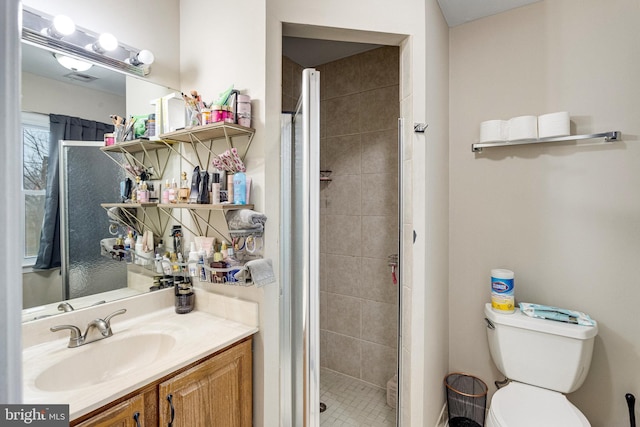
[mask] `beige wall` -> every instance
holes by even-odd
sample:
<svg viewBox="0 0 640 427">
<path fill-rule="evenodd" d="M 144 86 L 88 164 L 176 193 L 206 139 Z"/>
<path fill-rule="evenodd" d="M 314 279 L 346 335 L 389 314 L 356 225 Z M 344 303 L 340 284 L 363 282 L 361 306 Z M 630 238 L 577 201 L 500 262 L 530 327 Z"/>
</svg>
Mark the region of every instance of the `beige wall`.
<svg viewBox="0 0 640 427">
<path fill-rule="evenodd" d="M 640 182 L 640 120 L 640 45 L 637 40 L 640 5 L 637 0 L 586 1 L 578 0 L 558 0 L 542 2 L 450 29 L 451 72 L 450 79 L 450 194 L 450 369 L 475 373 L 490 384 L 500 376 L 491 362 L 487 347 L 482 308 L 489 299 L 490 268 L 505 267 L 516 272 L 516 300 L 567 307 L 586 312 L 600 322 L 590 374 L 581 389 L 569 396 L 596 427 L 628 425 L 624 393 L 640 393 L 640 334 L 638 323 L 640 235 L 640 199 L 637 195 Z M 478 140 L 480 121 L 529 114 L 539 114 L 558 111 L 570 111 L 574 135 L 620 130 L 624 141 L 610 145 L 562 143 L 489 149 L 479 156 L 470 152 L 470 144 Z"/>
</svg>

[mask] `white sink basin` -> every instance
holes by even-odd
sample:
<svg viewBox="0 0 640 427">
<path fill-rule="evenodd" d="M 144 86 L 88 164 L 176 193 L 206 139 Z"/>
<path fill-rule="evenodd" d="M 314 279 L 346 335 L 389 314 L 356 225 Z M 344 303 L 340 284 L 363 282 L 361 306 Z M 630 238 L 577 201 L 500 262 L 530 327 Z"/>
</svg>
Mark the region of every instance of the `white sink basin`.
<svg viewBox="0 0 640 427">
<path fill-rule="evenodd" d="M 118 337 L 117 335 L 76 348 L 67 349 L 69 356 L 42 371 L 35 379 L 35 387 L 43 391 L 61 391 L 85 388 L 134 371 L 148 365 L 169 355 L 176 342 L 173 336 L 162 333 L 145 333 Z"/>
</svg>

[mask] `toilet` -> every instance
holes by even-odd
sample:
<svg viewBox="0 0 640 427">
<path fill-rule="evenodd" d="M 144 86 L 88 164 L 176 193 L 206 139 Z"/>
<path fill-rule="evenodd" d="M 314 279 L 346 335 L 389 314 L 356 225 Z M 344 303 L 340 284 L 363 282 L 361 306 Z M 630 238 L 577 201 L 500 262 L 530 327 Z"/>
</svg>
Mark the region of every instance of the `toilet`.
<svg viewBox="0 0 640 427">
<path fill-rule="evenodd" d="M 489 347 L 492 358 L 500 372 L 512 381 L 493 394 L 485 424 L 486 427 L 587 427 L 591 425 L 586 417 L 564 395 L 577 390 L 583 383 L 588 373 L 592 356 L 594 340 L 598 330 L 597 326 L 586 326 L 530 317 L 522 313 L 517 308 L 514 314 L 503 314 L 494 312 L 489 302 L 484 309 Z"/>
</svg>

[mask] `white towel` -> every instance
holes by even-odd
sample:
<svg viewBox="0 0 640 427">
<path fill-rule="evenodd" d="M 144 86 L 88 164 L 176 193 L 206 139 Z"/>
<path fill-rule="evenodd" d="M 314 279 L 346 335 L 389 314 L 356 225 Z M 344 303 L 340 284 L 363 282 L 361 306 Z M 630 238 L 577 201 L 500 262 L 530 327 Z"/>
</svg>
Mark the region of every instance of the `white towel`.
<svg viewBox="0 0 640 427">
<path fill-rule="evenodd" d="M 250 230 L 263 231 L 265 222 L 266 222 L 267 218 L 264 214 L 248 209 L 241 209 L 227 212 L 227 222 L 230 230 Z"/>
<path fill-rule="evenodd" d="M 274 272 L 272 266 L 272 261 L 269 259 L 258 259 L 254 260 L 248 261 L 240 271 L 236 273 L 235 277 L 241 276 L 246 271 L 248 271 L 256 287 L 261 287 L 268 284 L 273 283 L 276 281 Z"/>
</svg>

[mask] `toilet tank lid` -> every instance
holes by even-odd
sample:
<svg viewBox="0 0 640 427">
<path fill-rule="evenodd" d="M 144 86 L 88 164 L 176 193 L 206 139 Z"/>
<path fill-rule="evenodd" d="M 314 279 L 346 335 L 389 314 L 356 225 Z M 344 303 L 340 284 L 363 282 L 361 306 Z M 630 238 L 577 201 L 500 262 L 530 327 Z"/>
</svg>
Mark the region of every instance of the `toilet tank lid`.
<svg viewBox="0 0 640 427">
<path fill-rule="evenodd" d="M 595 326 L 586 326 L 545 319 L 535 318 L 525 315 L 517 307 L 514 313 L 508 314 L 497 313 L 491 307 L 491 303 L 486 303 L 484 309 L 485 315 L 492 323 L 552 334 L 578 339 L 584 340 L 592 338 L 596 336 L 598 332 L 597 321 Z"/>
</svg>

